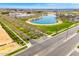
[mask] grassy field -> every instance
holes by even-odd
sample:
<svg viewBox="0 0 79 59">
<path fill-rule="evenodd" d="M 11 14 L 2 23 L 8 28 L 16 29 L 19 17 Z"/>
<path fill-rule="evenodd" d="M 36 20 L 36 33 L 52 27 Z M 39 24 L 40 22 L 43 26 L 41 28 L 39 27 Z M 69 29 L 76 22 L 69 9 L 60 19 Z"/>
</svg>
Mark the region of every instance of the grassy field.
<svg viewBox="0 0 79 59">
<path fill-rule="evenodd" d="M 65 21 L 65 23 L 53 25 L 43 26 L 39 25 L 41 26 L 36 26 L 36 27 L 44 32 L 44 33 L 49 34 L 56 33 L 61 30 L 69 27 L 75 23 L 69 22 L 66 23 Z"/>
<path fill-rule="evenodd" d="M 28 25 L 33 26 L 45 33 L 49 35 L 54 34 L 56 34 L 62 31 L 63 30 L 64 32 L 66 28 L 67 29 L 73 25 L 77 23 L 75 22 L 71 22 L 66 19 L 62 22 L 63 23 L 49 25 L 34 25 L 30 24 Z M 60 20 L 61 20 L 61 19 L 60 18 Z"/>
</svg>

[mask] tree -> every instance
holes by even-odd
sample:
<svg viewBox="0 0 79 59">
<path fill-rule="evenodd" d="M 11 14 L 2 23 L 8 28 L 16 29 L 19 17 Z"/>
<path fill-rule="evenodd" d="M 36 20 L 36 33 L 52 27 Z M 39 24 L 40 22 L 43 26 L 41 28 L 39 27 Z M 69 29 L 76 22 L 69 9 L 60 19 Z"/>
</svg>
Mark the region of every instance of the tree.
<svg viewBox="0 0 79 59">
<path fill-rule="evenodd" d="M 27 14 L 31 14 L 31 12 L 27 12 Z"/>
<path fill-rule="evenodd" d="M 1 12 L 1 14 L 9 14 L 9 12 Z"/>
</svg>

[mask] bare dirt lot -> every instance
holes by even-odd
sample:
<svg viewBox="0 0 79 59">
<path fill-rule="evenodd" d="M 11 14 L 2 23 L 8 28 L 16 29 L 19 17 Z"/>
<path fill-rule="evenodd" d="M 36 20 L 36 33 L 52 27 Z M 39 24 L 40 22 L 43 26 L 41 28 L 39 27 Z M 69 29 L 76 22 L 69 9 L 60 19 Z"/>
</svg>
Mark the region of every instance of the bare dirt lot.
<svg viewBox="0 0 79 59">
<path fill-rule="evenodd" d="M 20 45 L 15 42 L 13 42 L 13 41 L 4 29 L 0 26 L 0 55 L 4 55 L 14 51 L 15 50 L 21 47 Z"/>
<path fill-rule="evenodd" d="M 0 26 L 0 45 L 6 44 L 12 42 L 14 41 L 9 37 L 9 36 L 4 29 Z"/>
</svg>

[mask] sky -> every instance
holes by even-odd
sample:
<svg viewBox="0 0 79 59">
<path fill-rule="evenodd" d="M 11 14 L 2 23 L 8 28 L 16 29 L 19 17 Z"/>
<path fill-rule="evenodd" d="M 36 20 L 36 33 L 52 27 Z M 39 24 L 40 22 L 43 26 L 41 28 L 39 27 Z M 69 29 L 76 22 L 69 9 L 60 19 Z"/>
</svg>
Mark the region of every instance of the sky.
<svg viewBox="0 0 79 59">
<path fill-rule="evenodd" d="M 31 9 L 79 9 L 79 4 L 77 3 L 0 3 L 0 8 L 18 8 Z"/>
</svg>

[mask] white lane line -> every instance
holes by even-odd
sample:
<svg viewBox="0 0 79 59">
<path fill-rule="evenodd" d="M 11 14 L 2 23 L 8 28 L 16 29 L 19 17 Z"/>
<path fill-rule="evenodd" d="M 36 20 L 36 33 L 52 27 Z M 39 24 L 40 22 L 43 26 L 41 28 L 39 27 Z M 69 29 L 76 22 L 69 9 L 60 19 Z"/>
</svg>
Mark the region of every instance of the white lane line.
<svg viewBox="0 0 79 59">
<path fill-rule="evenodd" d="M 73 53 L 74 49 L 73 49 L 65 56 L 69 56 Z"/>
<path fill-rule="evenodd" d="M 42 54 L 45 55 L 49 53 L 58 47 L 59 46 L 63 44 L 76 35 L 77 35 L 77 33 L 74 34 L 68 38 L 64 40 L 61 40 L 55 43 L 54 45 L 52 45 L 46 49 L 42 51 L 37 53 L 37 54 L 35 54 L 34 56 L 38 56 Z M 50 49 L 50 51 L 46 51 Z M 54 47 L 54 48 L 51 48 L 51 47 Z M 63 42 L 61 43 L 61 42 Z M 50 48 L 51 48 L 51 49 Z M 68 55 L 69 55 L 69 54 Z"/>
<path fill-rule="evenodd" d="M 68 41 L 68 40 L 77 35 L 77 33 L 74 33 L 73 35 L 68 38 L 64 40 L 64 42 Z"/>
</svg>

